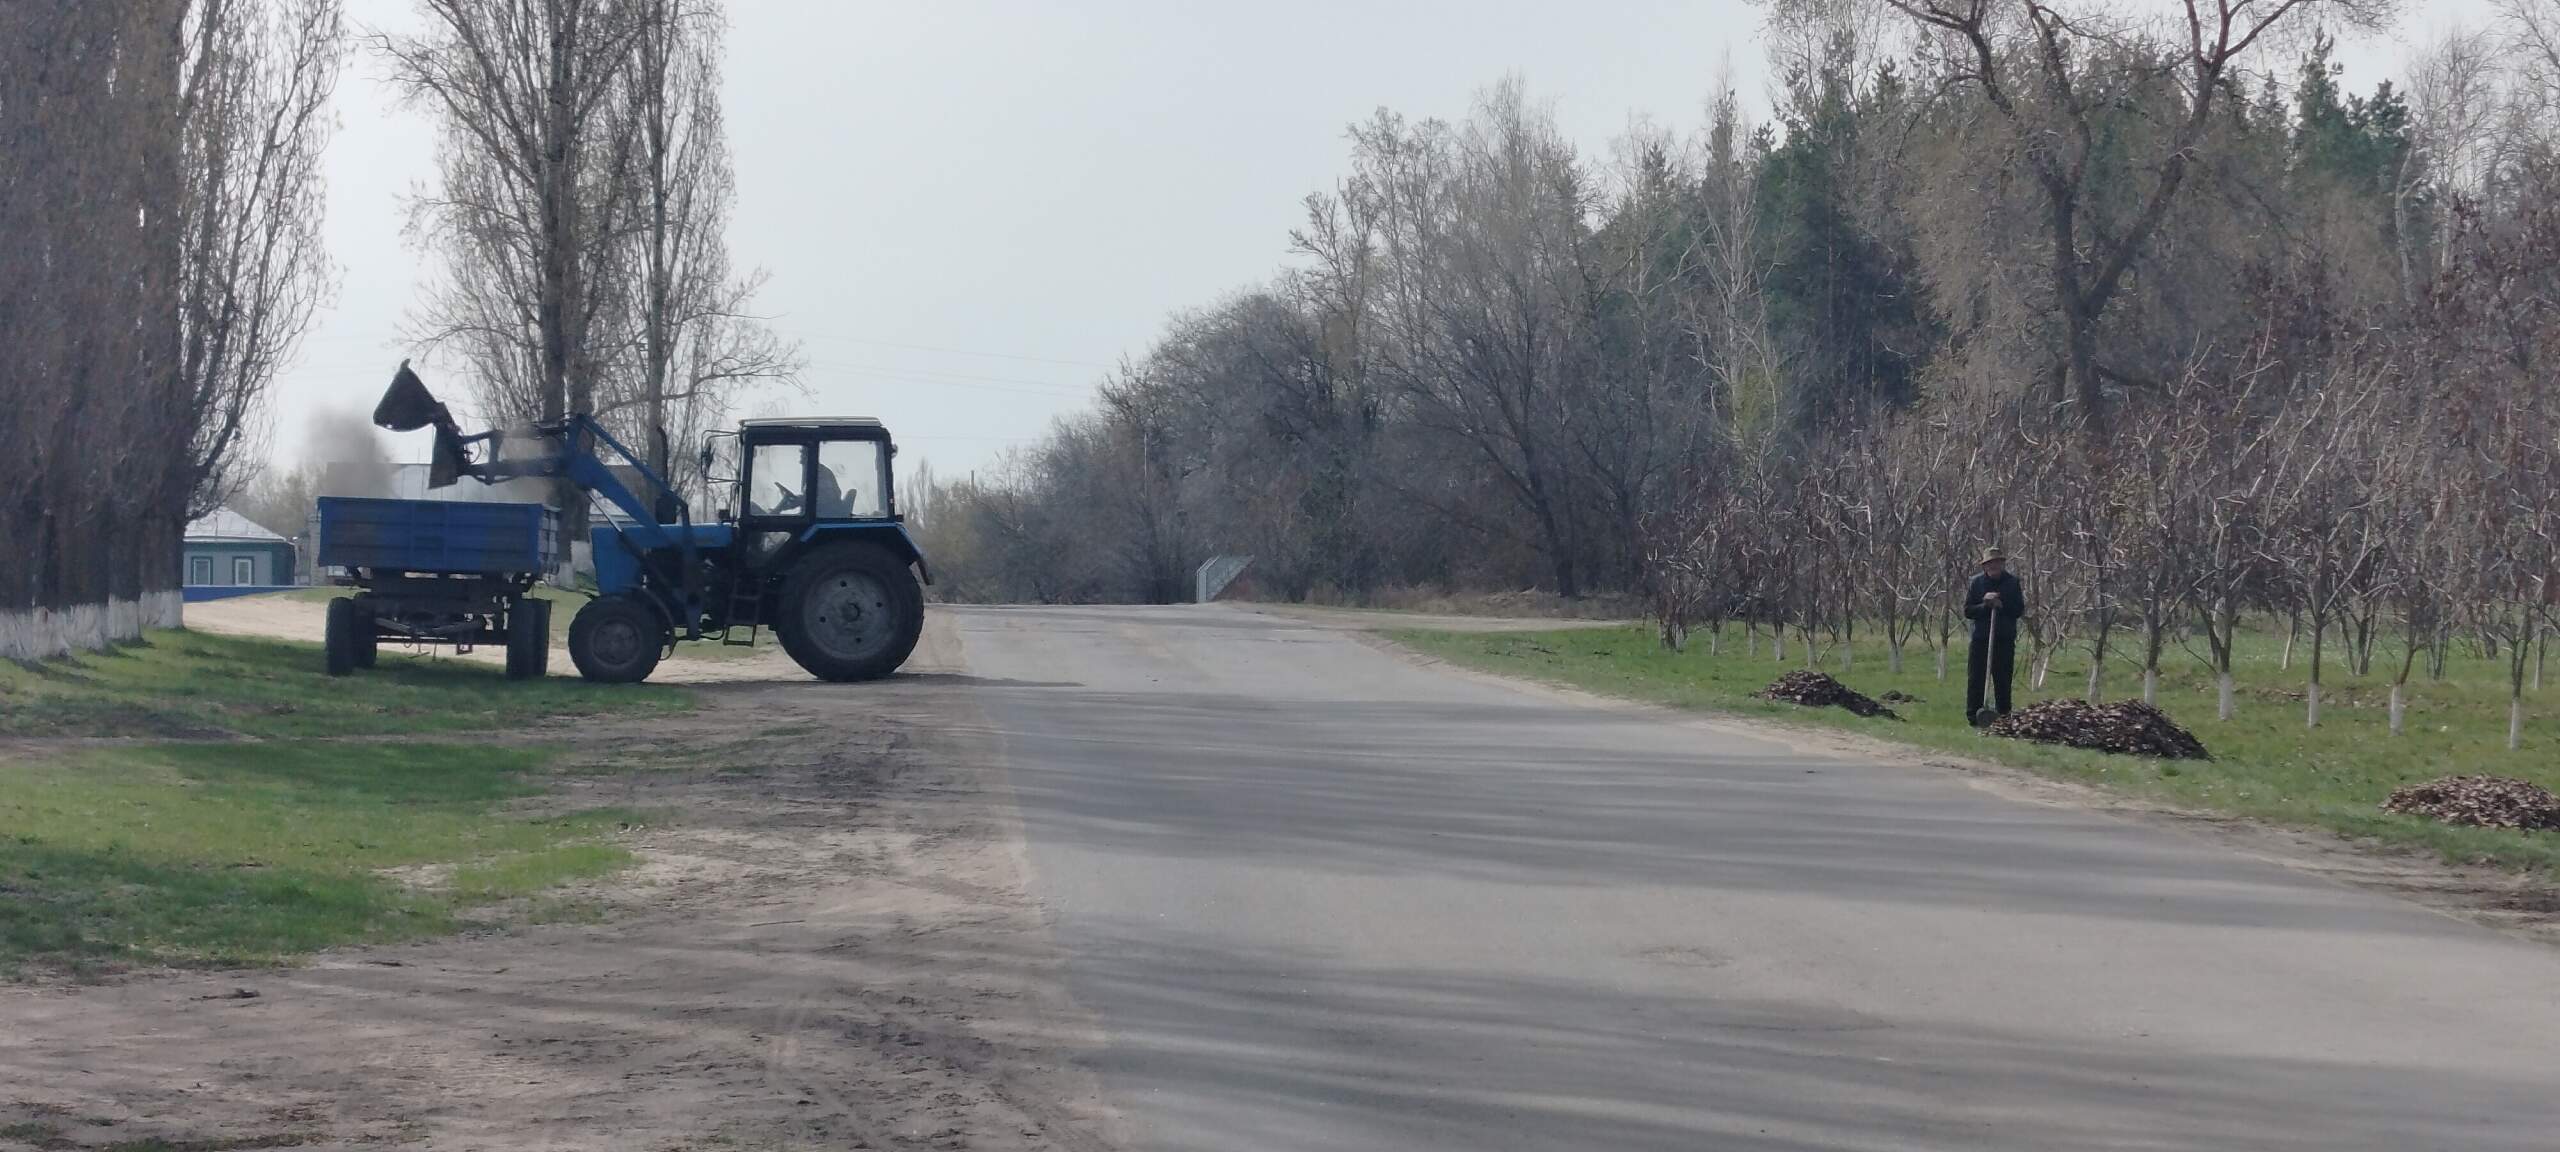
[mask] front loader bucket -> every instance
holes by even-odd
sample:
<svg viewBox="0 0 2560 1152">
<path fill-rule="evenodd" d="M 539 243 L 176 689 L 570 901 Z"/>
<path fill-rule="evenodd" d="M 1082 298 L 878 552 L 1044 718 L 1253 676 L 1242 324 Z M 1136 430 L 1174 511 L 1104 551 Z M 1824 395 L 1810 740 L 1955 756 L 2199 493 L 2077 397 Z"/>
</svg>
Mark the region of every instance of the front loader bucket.
<svg viewBox="0 0 2560 1152">
<path fill-rule="evenodd" d="M 372 418 L 376 425 L 391 431 L 405 432 L 432 426 L 451 426 L 451 418 L 444 406 L 437 402 L 405 359 L 391 384 L 377 405 Z"/>
<path fill-rule="evenodd" d="M 405 359 L 373 413 L 373 422 L 381 428 L 404 432 L 432 426 L 436 434 L 431 459 L 429 488 L 440 488 L 453 484 L 461 475 L 470 474 L 471 463 L 466 445 L 448 410 L 433 397 Z"/>
</svg>

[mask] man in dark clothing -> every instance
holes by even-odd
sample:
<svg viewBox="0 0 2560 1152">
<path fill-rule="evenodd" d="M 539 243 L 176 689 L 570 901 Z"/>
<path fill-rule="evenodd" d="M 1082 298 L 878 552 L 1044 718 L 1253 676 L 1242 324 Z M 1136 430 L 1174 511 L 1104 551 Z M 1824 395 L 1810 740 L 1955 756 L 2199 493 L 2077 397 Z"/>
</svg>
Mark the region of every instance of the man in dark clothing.
<svg viewBox="0 0 2560 1152">
<path fill-rule="evenodd" d="M 2026 613 L 2026 602 L 2019 579 L 2005 570 L 2005 554 L 1995 547 L 1984 552 L 1980 573 L 1969 582 L 1963 612 L 1973 623 L 1968 659 L 1967 717 L 1978 726 L 1991 718 L 1984 710 L 1986 672 L 1992 680 L 1993 703 L 1998 715 L 2010 713 L 2017 623 Z"/>
</svg>

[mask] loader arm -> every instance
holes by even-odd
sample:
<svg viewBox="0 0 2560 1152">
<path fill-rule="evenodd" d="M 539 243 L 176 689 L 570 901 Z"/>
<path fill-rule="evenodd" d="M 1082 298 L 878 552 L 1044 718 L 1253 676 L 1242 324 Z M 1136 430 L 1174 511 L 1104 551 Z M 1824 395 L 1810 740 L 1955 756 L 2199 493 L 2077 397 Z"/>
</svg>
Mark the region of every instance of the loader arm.
<svg viewBox="0 0 2560 1152">
<path fill-rule="evenodd" d="M 429 486 L 441 488 L 467 476 L 489 483 L 522 478 L 564 478 L 590 496 L 600 498 L 623 514 L 629 524 L 613 534 L 643 568 L 659 579 L 664 590 L 654 596 L 669 625 L 690 639 L 698 639 L 704 602 L 699 550 L 684 501 L 675 498 L 675 530 L 659 518 L 656 505 L 632 491 L 599 456 L 599 446 L 609 450 L 649 483 L 655 494 L 676 495 L 671 485 L 586 413 L 574 413 L 559 422 L 535 425 L 531 433 L 547 450 L 528 457 L 507 457 L 497 451 L 506 434 L 497 430 L 464 436 L 451 415 L 404 361 L 373 413 L 374 424 L 397 432 L 432 427 L 436 433 Z M 676 572 L 654 570 L 650 556 L 677 555 Z"/>
<path fill-rule="evenodd" d="M 640 542 L 649 549 L 685 547 L 690 541 L 688 532 L 672 532 L 658 520 L 655 506 L 630 489 L 597 454 L 597 444 L 609 449 L 661 493 L 674 494 L 673 487 L 586 414 L 574 414 L 559 423 L 535 426 L 534 434 L 554 450 L 528 458 L 503 458 L 492 451 L 490 460 L 464 463 L 460 473 L 491 483 L 520 478 L 566 478 L 582 490 L 599 497 L 628 517 Z M 459 439 L 464 446 L 486 442 L 494 445 L 504 434 L 493 431 Z M 679 528 L 690 526 L 689 511 L 678 502 Z"/>
</svg>

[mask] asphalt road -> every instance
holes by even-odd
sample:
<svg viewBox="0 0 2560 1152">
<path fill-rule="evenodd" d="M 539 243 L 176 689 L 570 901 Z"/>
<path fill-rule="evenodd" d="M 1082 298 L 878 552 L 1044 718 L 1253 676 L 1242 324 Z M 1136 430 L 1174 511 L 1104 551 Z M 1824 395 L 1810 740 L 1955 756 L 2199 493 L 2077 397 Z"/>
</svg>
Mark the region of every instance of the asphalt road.
<svg viewBox="0 0 2560 1152">
<path fill-rule="evenodd" d="M 1069 987 L 1107 1033 L 1095 1065 L 1140 1148 L 1225 1149 L 2536 1149 L 2560 1148 L 2560 953 L 2370 892 L 2348 889 L 2152 824 L 2001 797 L 1942 770 L 1811 758 L 1767 742 L 1556 700 L 1418 666 L 1330 628 L 1219 608 L 958 610 L 973 691 L 1004 742 L 1038 894 L 1068 955 Z"/>
</svg>

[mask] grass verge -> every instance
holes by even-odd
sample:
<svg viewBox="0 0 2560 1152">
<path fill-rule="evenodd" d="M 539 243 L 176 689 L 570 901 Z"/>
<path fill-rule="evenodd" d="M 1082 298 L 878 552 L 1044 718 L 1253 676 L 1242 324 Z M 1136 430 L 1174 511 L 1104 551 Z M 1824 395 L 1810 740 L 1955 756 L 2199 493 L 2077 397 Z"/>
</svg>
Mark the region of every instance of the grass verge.
<svg viewBox="0 0 2560 1152">
<path fill-rule="evenodd" d="M 328 677 L 315 645 L 184 632 L 153 632 L 145 643 L 34 664 L 0 662 L 0 736 L 273 737 L 502 732 L 543 717 L 661 712 L 682 709 L 688 699 L 680 689 L 664 686 L 603 686 L 557 676 L 535 681 L 507 681 L 497 666 L 457 660 L 385 663 L 343 679 Z"/>
<path fill-rule="evenodd" d="M 1982 736 L 1964 722 L 1961 648 L 1946 681 L 1937 680 L 1928 653 L 1914 649 L 1902 673 L 1890 673 L 1882 647 L 1861 645 L 1847 666 L 1829 649 L 1822 668 L 1871 697 L 1897 690 L 1922 699 L 1895 706 L 1907 720 L 1861 720 L 1836 709 L 1809 709 L 1752 697 L 1784 670 L 1804 666 L 1796 648 L 1789 663 L 1739 652 L 1739 637 L 1729 633 L 1724 653 L 1711 655 L 1703 633 L 1678 654 L 1661 648 L 1648 627 L 1522 634 L 1395 633 L 1401 644 L 1460 665 L 1661 704 L 1838 729 L 2001 763 L 2185 807 L 2330 830 L 2349 837 L 2433 851 L 2450 862 L 2495 864 L 2560 882 L 2560 834 L 2456 827 L 2378 810 L 2382 800 L 2399 785 L 2453 773 L 2487 772 L 2523 778 L 2560 790 L 2560 756 L 2553 755 L 2560 715 L 2529 716 L 2521 751 L 2505 750 L 2506 693 L 2498 664 L 2476 659 L 2454 661 L 2443 681 L 2412 684 L 2405 733 L 2394 738 L 2387 726 L 2387 679 L 2353 676 L 2333 665 L 2324 674 L 2322 724 L 2306 730 L 2300 667 L 2281 669 L 2280 638 L 2248 637 L 2234 665 L 2240 706 L 2231 722 L 2216 720 L 2213 683 L 2199 663 L 2182 658 L 2162 671 L 2160 706 L 2201 738 L 2216 758 L 2209 762 L 2160 762 Z M 2088 665 L 2058 659 L 2043 691 L 2028 689 L 2022 652 L 2018 703 L 2085 693 Z M 2103 681 L 2108 699 L 2140 695 L 2138 673 L 2117 668 Z M 2528 709 L 2560 710 L 2560 694 L 2528 697 Z"/>
<path fill-rule="evenodd" d="M 266 963 L 334 945 L 396 941 L 450 931 L 465 910 L 613 871 L 631 859 L 612 837 L 643 818 L 618 808 L 528 814 L 510 807 L 540 791 L 549 748 L 451 744 L 299 741 L 92 748 L 0 768 L 0 969 L 37 965 L 75 970 L 142 963 L 221 966 Z"/>
<path fill-rule="evenodd" d="M 472 734 L 513 735 L 539 719 L 661 713 L 690 706 L 681 688 L 596 686 L 564 678 L 511 683 L 497 667 L 454 661 L 386 666 L 346 678 L 327 678 L 313 645 L 185 633 L 155 633 L 144 644 L 39 664 L 0 664 L 0 735 L 23 739 L 0 747 L 0 974 L 104 971 L 140 965 L 225 966 L 278 962 L 334 945 L 392 942 L 453 931 L 473 910 L 512 901 L 541 916 L 550 890 L 630 863 L 616 836 L 644 818 L 623 809 L 552 811 L 537 803 L 561 750 L 527 742 L 470 742 Z M 123 744 L 47 738 L 98 736 L 143 737 Z"/>
</svg>

